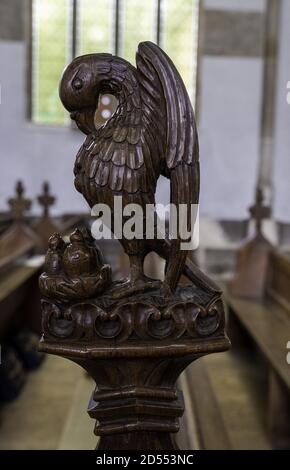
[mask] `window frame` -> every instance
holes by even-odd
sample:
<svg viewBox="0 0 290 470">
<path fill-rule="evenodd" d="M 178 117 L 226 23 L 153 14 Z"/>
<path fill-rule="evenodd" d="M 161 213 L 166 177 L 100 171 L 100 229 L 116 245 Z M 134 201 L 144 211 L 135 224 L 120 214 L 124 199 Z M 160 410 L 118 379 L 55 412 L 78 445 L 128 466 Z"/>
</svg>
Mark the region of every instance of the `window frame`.
<svg viewBox="0 0 290 470">
<path fill-rule="evenodd" d="M 33 121 L 32 111 L 33 105 L 32 106 L 33 92 L 32 88 L 33 84 L 33 20 L 32 16 L 33 8 L 33 0 L 25 0 L 25 25 L 26 47 L 26 94 L 27 98 L 26 109 L 26 119 L 33 125 L 51 128 L 55 127 L 60 128 L 71 128 L 76 129 L 75 123 L 65 124 L 58 124 Z M 204 0 L 198 0 L 199 4 L 198 23 L 198 34 L 197 49 L 196 72 L 195 101 L 195 114 L 197 120 L 199 114 L 200 82 L 200 65 L 202 42 L 202 34 L 199 34 L 202 30 L 204 6 Z M 78 40 L 77 34 L 78 10 L 78 0 L 72 0 L 71 42 L 70 46 L 71 54 L 70 61 L 78 54 L 77 48 Z M 121 35 L 120 32 L 121 8 L 121 4 L 123 0 L 115 0 L 115 16 L 114 23 L 115 27 L 114 36 L 114 55 L 120 54 Z M 156 14 L 155 37 L 155 44 L 160 45 L 162 34 L 162 6 L 163 0 L 156 0 L 156 6 L 157 10 Z"/>
</svg>

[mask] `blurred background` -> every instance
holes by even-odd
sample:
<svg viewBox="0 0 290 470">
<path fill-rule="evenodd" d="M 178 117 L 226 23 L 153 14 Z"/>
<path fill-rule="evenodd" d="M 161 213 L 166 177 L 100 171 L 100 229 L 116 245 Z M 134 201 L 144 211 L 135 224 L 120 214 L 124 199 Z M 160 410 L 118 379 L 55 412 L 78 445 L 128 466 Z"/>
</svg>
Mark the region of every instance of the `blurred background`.
<svg viewBox="0 0 290 470">
<path fill-rule="evenodd" d="M 2 357 L 0 369 L 0 449 L 89 449 L 94 448 L 93 423 L 86 415 L 86 407 L 93 385 L 80 368 L 62 359 L 42 356 L 35 350 L 41 330 L 37 278 L 43 267 L 43 257 L 49 235 L 57 230 L 65 237 L 77 226 L 90 224 L 89 209 L 73 184 L 73 167 L 76 154 L 84 137 L 73 125 L 59 100 L 58 85 L 63 69 L 75 56 L 93 52 L 107 52 L 123 57 L 134 64 L 138 42 L 149 40 L 159 44 L 172 59 L 184 80 L 195 111 L 200 141 L 201 178 L 200 211 L 200 244 L 194 255 L 195 261 L 225 289 L 225 301 L 229 318 L 229 332 L 233 345 L 232 352 L 208 357 L 182 377 L 181 383 L 186 399 L 186 412 L 179 438 L 181 448 L 290 448 L 290 367 L 287 363 L 287 346 L 290 339 L 290 204 L 290 64 L 289 45 L 290 0 L 0 0 L 0 337 Z M 127 260 L 116 242 L 101 242 L 106 259 L 114 265 L 116 278 L 127 273 Z M 109 94 L 100 98 L 96 121 L 100 126 L 110 117 L 116 106 L 116 100 Z M 161 278 L 164 266 L 156 256 L 146 260 L 148 273 Z M 161 177 L 158 183 L 157 202 L 169 202 L 169 182 Z M 235 280 L 238 287 L 232 292 L 228 286 Z"/>
</svg>

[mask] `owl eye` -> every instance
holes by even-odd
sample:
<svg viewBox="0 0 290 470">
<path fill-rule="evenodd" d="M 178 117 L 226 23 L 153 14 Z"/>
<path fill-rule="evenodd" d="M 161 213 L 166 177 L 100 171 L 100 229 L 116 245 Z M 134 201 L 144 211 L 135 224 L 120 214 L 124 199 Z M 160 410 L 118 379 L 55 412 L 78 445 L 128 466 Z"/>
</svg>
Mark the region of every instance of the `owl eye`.
<svg viewBox="0 0 290 470">
<path fill-rule="evenodd" d="M 73 88 L 77 90 L 80 90 L 83 86 L 83 82 L 80 78 L 76 78 L 73 82 Z"/>
</svg>

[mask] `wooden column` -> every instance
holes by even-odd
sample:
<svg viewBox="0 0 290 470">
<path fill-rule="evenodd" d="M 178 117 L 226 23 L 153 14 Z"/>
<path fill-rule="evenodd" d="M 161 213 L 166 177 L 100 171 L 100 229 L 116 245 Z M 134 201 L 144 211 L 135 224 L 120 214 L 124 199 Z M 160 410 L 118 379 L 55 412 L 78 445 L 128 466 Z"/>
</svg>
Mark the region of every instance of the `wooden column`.
<svg viewBox="0 0 290 470">
<path fill-rule="evenodd" d="M 179 419 L 184 411 L 183 397 L 181 392 L 176 389 L 176 382 L 180 374 L 189 364 L 205 354 L 226 350 L 230 344 L 223 331 L 224 321 L 221 300 L 217 299 L 211 307 L 204 308 L 192 302 L 175 301 L 174 305 L 161 308 L 144 299 L 139 302 L 126 301 L 122 306 L 116 305 L 111 313 L 100 307 L 100 298 L 86 303 L 75 304 L 69 307 L 54 303 L 43 301 L 43 326 L 44 336 L 40 344 L 41 351 L 66 357 L 82 366 L 97 383 L 88 406 L 88 414 L 96 420 L 95 435 L 102 436 L 97 449 L 109 449 L 168 450 L 177 448 L 172 435 L 179 430 Z"/>
<path fill-rule="evenodd" d="M 204 355 L 225 350 L 230 346 L 224 330 L 224 311 L 220 295 L 210 295 L 191 285 L 180 285 L 170 300 L 163 298 L 159 289 L 132 297 L 114 299 L 115 286 L 110 284 L 110 268 L 100 261 L 94 272 L 75 273 L 74 261 L 78 252 L 78 262 L 85 268 L 84 253 L 89 253 L 93 245 L 78 230 L 71 237 L 71 243 L 66 245 L 58 235 L 51 237 L 45 266 L 46 270 L 39 279 L 42 296 L 43 336 L 39 346 L 41 351 L 62 356 L 75 362 L 85 369 L 97 384 L 87 408 L 89 415 L 96 420 L 95 434 L 101 437 L 98 449 L 174 450 L 176 446 L 173 436 L 179 429 L 179 419 L 184 411 L 182 392 L 176 389 L 176 382 L 181 372 L 192 362 Z M 109 286 L 104 295 L 96 295 L 104 286 Z"/>
<path fill-rule="evenodd" d="M 167 55 L 156 45 L 150 42 L 139 43 L 135 68 L 121 58 L 105 54 L 92 54 L 77 58 L 65 69 L 60 85 L 60 98 L 86 139 L 78 153 L 74 169 L 76 187 L 93 209 L 96 204 L 105 204 L 112 220 L 111 230 L 120 241 L 130 261 L 130 277 L 124 280 L 112 281 L 110 266 L 104 264 L 101 253 L 89 232 L 77 230 L 72 234 L 67 246 L 58 234 L 51 237 L 45 263 L 45 270 L 40 279 L 43 316 L 43 336 L 40 346 L 41 351 L 63 356 L 81 365 L 95 380 L 96 387 L 89 404 L 88 413 L 96 420 L 95 433 L 101 437 L 99 449 L 173 450 L 177 448 L 172 435 L 179 430 L 178 420 L 184 410 L 182 394 L 176 390 L 176 381 L 186 366 L 203 355 L 228 349 L 229 345 L 224 329 L 224 313 L 220 289 L 193 264 L 188 254 L 190 234 L 182 235 L 181 205 L 186 205 L 187 220 L 185 232 L 192 231 L 195 220 L 193 206 L 198 204 L 200 182 L 198 138 L 192 106 L 181 77 Z M 175 205 L 179 223 L 178 234 L 159 239 L 155 214 L 148 223 L 147 210 L 149 205 L 154 208 L 156 185 L 161 172 L 171 180 L 171 203 Z M 118 99 L 118 108 L 103 127 L 96 129 L 95 118 L 98 96 L 105 93 L 113 94 Z M 153 251 L 167 261 L 163 282 L 144 276 L 144 256 Z M 136 203 L 140 212 L 138 234 L 131 238 L 124 229 L 128 217 L 125 210 Z M 183 274 L 188 278 L 190 285 L 178 284 Z M 115 209 L 116 197 L 122 198 L 121 209 Z M 117 211 L 120 216 L 119 221 L 113 216 Z"/>
</svg>

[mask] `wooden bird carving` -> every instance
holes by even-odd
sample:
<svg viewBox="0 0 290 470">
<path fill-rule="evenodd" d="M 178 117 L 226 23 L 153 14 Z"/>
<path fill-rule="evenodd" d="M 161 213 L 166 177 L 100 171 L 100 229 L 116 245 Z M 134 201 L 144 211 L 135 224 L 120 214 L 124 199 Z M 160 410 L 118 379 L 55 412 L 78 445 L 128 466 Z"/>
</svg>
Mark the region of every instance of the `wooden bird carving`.
<svg viewBox="0 0 290 470">
<path fill-rule="evenodd" d="M 122 196 L 123 207 L 130 203 L 138 204 L 145 210 L 147 204 L 155 204 L 155 195 L 157 180 L 161 174 L 170 179 L 171 189 L 171 204 L 186 204 L 188 208 L 188 229 L 191 229 L 190 212 L 191 204 L 197 204 L 199 199 L 199 157 L 198 138 L 193 110 L 184 83 L 170 58 L 156 45 L 150 42 L 141 42 L 136 55 L 136 68 L 124 59 L 108 54 L 98 53 L 77 57 L 64 71 L 60 85 L 60 98 L 81 131 L 87 136 L 77 155 L 74 169 L 76 189 L 83 194 L 91 208 L 98 203 L 105 203 L 114 209 L 114 196 Z M 143 262 L 147 252 L 154 251 L 167 260 L 163 291 L 164 295 L 169 296 L 175 291 L 178 281 L 183 272 L 196 285 L 212 293 L 219 292 L 218 287 L 199 270 L 187 257 L 188 252 L 180 249 L 181 239 L 170 240 L 146 239 L 145 232 L 143 238 L 130 240 L 123 237 L 120 241 L 130 260 L 130 277 L 127 288 L 136 291 L 151 285 L 149 280 L 145 278 L 143 271 Z M 119 102 L 115 112 L 102 127 L 96 128 L 94 118 L 100 94 L 113 94 Z M 111 229 L 114 233 L 113 219 Z"/>
</svg>

